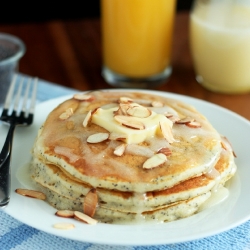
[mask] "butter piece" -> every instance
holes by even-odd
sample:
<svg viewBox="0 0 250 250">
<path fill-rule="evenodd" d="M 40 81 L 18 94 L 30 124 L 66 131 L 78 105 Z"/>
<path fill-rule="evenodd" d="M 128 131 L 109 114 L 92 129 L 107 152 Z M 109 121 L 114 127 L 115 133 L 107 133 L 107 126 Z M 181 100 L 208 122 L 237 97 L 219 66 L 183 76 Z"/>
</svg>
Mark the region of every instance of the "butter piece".
<svg viewBox="0 0 250 250">
<path fill-rule="evenodd" d="M 93 123 L 102 127 L 109 131 L 111 133 L 123 134 L 126 137 L 125 142 L 128 144 L 136 143 L 140 143 L 144 141 L 149 138 L 156 136 L 160 131 L 160 121 L 166 121 L 171 128 L 173 123 L 162 114 L 158 114 L 154 112 L 151 113 L 151 115 L 145 118 L 135 117 L 132 118 L 142 123 L 145 125 L 145 129 L 139 130 L 127 127 L 117 122 L 114 118 L 114 112 L 117 111 L 118 107 L 106 108 L 108 109 L 99 108 L 92 116 L 92 123 Z"/>
</svg>

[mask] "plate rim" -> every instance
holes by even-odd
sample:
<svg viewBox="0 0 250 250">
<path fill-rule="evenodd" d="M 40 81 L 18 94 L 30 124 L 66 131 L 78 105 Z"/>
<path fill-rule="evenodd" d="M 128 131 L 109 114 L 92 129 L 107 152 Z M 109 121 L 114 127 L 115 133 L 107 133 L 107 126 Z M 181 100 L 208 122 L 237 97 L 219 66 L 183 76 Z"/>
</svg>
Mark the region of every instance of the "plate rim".
<svg viewBox="0 0 250 250">
<path fill-rule="evenodd" d="M 195 240 L 214 235 L 227 231 L 240 225 L 250 219 L 250 211 L 249 215 L 225 227 L 209 233 L 204 232 L 199 235 L 191 237 L 190 236 L 184 237 L 179 241 L 174 241 L 163 239 L 156 241 L 158 242 L 152 241 L 151 244 L 149 239 L 144 242 L 140 242 L 137 240 L 130 242 L 119 241 L 115 240 L 113 243 L 112 241 L 99 238 L 95 240 L 91 240 L 89 241 L 85 239 L 83 240 L 79 239 L 79 237 L 67 237 L 67 235 L 59 231 L 51 230 L 51 228 L 47 230 L 35 227 L 35 228 L 44 232 L 69 239 L 98 244 L 123 245 L 144 246 L 148 245 L 152 245 L 169 244 L 178 243 Z M 246 123 L 250 128 L 250 122 L 245 118 L 234 112 L 230 110 L 213 103 L 200 99 L 193 97 L 172 93 L 154 90 L 148 90 L 126 89 L 104 89 L 103 91 L 112 91 L 119 92 L 117 91 L 127 92 L 125 91 L 134 92 L 139 92 L 137 91 L 159 95 L 169 98 L 176 99 L 180 100 L 186 103 L 193 102 L 197 104 L 201 103 L 207 106 L 212 107 L 227 115 L 234 117 L 240 121 Z M 73 96 L 72 94 L 54 98 L 38 104 L 36 108 L 36 112 L 44 106 L 47 106 L 51 104 L 55 107 L 63 101 Z M 33 223 L 28 223 L 22 220 L 19 216 L 15 216 L 8 206 L 5 210 L 6 213 L 25 224 L 34 227 Z M 101 227 L 105 226 L 109 228 L 114 227 L 119 227 L 121 230 L 121 227 L 131 227 L 131 225 L 114 225 L 101 224 Z M 132 225 L 135 229 L 141 229 L 146 225 Z M 180 221 L 189 219 L 194 216 L 179 220 Z M 194 107 L 199 111 L 199 107 Z M 174 223 L 174 222 L 169 222 L 165 224 Z M 86 93 L 90 91 L 82 91 Z M 11 178 L 14 178 L 14 173 Z M 12 204 L 10 201 L 10 206 Z M 53 109 L 52 107 L 50 111 Z"/>
</svg>

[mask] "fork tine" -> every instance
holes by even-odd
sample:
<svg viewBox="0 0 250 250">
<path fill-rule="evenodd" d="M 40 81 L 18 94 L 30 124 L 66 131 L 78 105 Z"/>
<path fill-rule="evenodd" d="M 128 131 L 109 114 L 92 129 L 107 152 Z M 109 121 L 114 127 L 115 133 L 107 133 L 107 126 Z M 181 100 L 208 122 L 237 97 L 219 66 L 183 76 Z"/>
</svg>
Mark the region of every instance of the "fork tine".
<svg viewBox="0 0 250 250">
<path fill-rule="evenodd" d="M 33 117 L 36 101 L 37 88 L 38 80 L 37 78 L 32 78 L 34 79 L 29 78 L 27 83 L 26 85 L 26 89 L 23 100 L 22 104 L 22 108 L 20 116 L 22 119 L 22 117 L 25 118 L 27 123 L 26 124 L 28 125 L 32 123 Z M 32 82 L 32 86 L 31 84 Z M 31 88 L 31 92 L 30 90 Z"/>
<path fill-rule="evenodd" d="M 15 74 L 11 82 L 11 85 L 8 92 L 4 105 L 4 109 L 9 109 L 12 99 L 15 85 L 16 81 L 17 75 Z"/>
<path fill-rule="evenodd" d="M 29 113 L 33 114 L 34 112 L 36 102 L 37 88 L 38 82 L 38 78 L 35 78 L 34 81 L 33 85 L 34 83 L 34 85 L 32 94 L 30 107 L 29 112 Z"/>
<path fill-rule="evenodd" d="M 23 101 L 22 110 L 22 111 L 25 115 L 26 117 L 28 114 L 28 110 L 26 109 L 27 105 L 28 98 L 29 94 L 31 79 L 29 79 L 27 85 Z"/>
<path fill-rule="evenodd" d="M 23 83 L 23 79 L 22 79 L 19 85 L 19 87 L 17 93 L 15 97 L 15 102 L 13 111 L 17 112 L 20 104 L 20 102 L 22 91 Z"/>
<path fill-rule="evenodd" d="M 29 78 L 25 80 L 25 78 L 20 76 L 18 79 L 16 73 L 13 78 L 5 101 L 4 108 L 2 112 L 1 120 L 7 122 L 10 117 L 15 118 L 16 116 L 16 121 L 20 122 L 19 125 L 23 124 L 30 125 L 32 122 L 35 108 L 38 80 L 38 78 Z"/>
</svg>

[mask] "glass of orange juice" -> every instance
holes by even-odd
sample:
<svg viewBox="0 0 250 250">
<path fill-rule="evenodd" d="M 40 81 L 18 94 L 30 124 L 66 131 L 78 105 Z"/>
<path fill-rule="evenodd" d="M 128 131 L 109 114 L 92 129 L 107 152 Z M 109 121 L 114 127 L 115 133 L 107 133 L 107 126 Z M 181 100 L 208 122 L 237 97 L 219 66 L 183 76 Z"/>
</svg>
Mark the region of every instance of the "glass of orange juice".
<svg viewBox="0 0 250 250">
<path fill-rule="evenodd" d="M 105 80 L 110 84 L 117 87 L 130 87 L 135 88 L 152 87 L 163 83 L 168 79 L 172 72 L 171 63 L 171 51 L 173 27 L 174 21 L 176 0 L 101 0 L 102 39 L 103 65 L 102 74 Z"/>
<path fill-rule="evenodd" d="M 250 90 L 250 0 L 195 0 L 190 19 L 190 39 L 191 49 L 197 81 L 209 90 L 222 93 L 227 93 L 231 94 L 249 92 Z"/>
</svg>

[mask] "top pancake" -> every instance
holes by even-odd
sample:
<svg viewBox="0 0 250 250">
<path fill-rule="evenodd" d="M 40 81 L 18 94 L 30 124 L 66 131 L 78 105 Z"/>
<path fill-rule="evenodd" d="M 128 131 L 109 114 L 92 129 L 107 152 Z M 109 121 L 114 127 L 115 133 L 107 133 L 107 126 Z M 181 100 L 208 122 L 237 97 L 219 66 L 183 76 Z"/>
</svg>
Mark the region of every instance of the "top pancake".
<svg viewBox="0 0 250 250">
<path fill-rule="evenodd" d="M 45 122 L 39 131 L 33 150 L 34 157 L 39 159 L 45 163 L 51 163 L 57 166 L 69 174 L 93 187 L 99 187 L 123 191 L 131 191 L 141 193 L 160 190 L 169 188 L 181 182 L 210 171 L 215 165 L 220 157 L 221 149 L 221 140 L 220 136 L 205 117 L 192 107 L 179 101 L 159 96 L 150 95 L 145 93 L 104 91 L 95 91 L 87 94 L 92 96 L 89 100 L 82 101 L 74 98 L 68 100 L 61 104 L 50 113 Z M 87 139 L 90 135 L 101 132 L 109 132 L 104 128 L 91 122 L 84 128 L 83 122 L 89 110 L 93 111 L 100 107 L 107 109 L 111 107 L 118 107 L 119 97 L 127 97 L 133 99 L 133 101 L 157 113 L 179 118 L 180 119 L 190 117 L 200 124 L 200 127 L 190 127 L 184 124 L 173 123 L 172 132 L 175 141 L 169 143 L 160 132 L 138 144 L 128 144 L 125 153 L 120 156 L 114 155 L 114 149 L 124 142 L 122 141 L 110 139 L 97 143 L 88 143 Z M 150 169 L 145 169 L 142 167 L 144 162 L 153 155 L 157 153 L 162 148 L 167 148 L 171 150 L 171 155 L 167 156 L 167 161 L 157 167 Z M 74 113 L 66 119 L 60 119 L 60 116 L 71 107 Z M 152 107 L 152 101 L 162 102 L 165 106 L 161 107 Z"/>
</svg>

